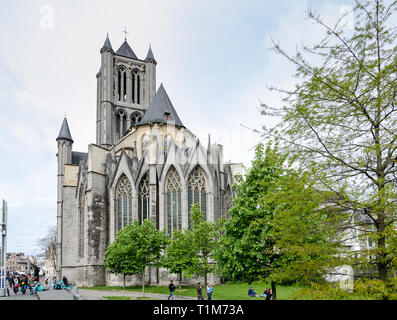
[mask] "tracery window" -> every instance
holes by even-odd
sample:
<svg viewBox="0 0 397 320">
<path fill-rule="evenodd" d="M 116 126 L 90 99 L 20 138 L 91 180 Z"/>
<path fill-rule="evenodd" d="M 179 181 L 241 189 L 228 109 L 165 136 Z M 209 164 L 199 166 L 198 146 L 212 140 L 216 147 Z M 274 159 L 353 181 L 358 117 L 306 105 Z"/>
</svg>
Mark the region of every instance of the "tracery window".
<svg viewBox="0 0 397 320">
<path fill-rule="evenodd" d="M 119 109 L 121 110 L 117 110 L 115 114 L 115 127 L 116 129 L 115 134 L 115 138 L 116 142 L 123 137 L 125 133 L 127 130 L 127 116 L 125 112 L 126 111 Z"/>
<path fill-rule="evenodd" d="M 120 230 L 126 226 L 132 223 L 132 192 L 131 185 L 127 177 L 124 174 L 119 180 L 116 189 L 116 200 L 117 226 L 117 230 Z"/>
<path fill-rule="evenodd" d="M 170 235 L 176 230 L 181 230 L 182 228 L 181 200 L 181 185 L 180 178 L 175 168 L 173 166 L 169 171 L 166 178 L 165 192 L 166 194 L 166 205 L 167 215 L 166 217 L 168 234 Z"/>
<path fill-rule="evenodd" d="M 141 113 L 136 111 L 137 112 L 134 112 L 130 115 L 131 125 L 132 126 L 141 121 L 143 117 Z"/>
<path fill-rule="evenodd" d="M 127 75 L 126 70 L 124 67 L 120 67 L 117 71 L 117 99 L 120 101 L 126 101 L 127 97 Z"/>
<path fill-rule="evenodd" d="M 78 241 L 79 244 L 78 249 L 78 255 L 81 259 L 84 255 L 84 230 L 85 210 L 85 188 L 82 184 L 80 188 L 79 203 L 79 211 L 78 230 L 79 228 Z"/>
<path fill-rule="evenodd" d="M 203 219 L 206 220 L 206 206 L 207 184 L 205 174 L 202 169 L 197 165 L 192 171 L 189 178 L 188 183 L 188 227 L 190 230 L 192 225 L 190 209 L 192 205 L 196 203 L 200 203 L 202 214 L 203 212 Z"/>
<path fill-rule="evenodd" d="M 132 90 L 131 95 L 132 93 L 132 103 L 140 104 L 141 102 L 141 78 L 140 73 L 138 69 L 133 69 L 131 74 L 132 82 L 132 87 L 131 85 Z"/>
<path fill-rule="evenodd" d="M 149 177 L 147 173 L 142 177 L 138 190 L 138 219 L 140 224 L 142 224 L 144 220 L 149 218 L 149 206 L 150 202 L 149 189 Z"/>
</svg>

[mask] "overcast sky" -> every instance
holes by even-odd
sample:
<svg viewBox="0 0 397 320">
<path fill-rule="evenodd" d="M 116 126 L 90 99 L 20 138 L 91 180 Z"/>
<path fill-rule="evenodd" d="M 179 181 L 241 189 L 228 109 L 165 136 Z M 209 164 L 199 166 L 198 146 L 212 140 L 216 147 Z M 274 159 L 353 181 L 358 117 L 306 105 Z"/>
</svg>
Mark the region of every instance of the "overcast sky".
<svg viewBox="0 0 397 320">
<path fill-rule="evenodd" d="M 123 29 L 127 26 L 129 43 L 139 59 L 144 59 L 150 43 L 157 62 L 157 86 L 163 84 L 182 122 L 206 144 L 210 133 L 212 142 L 224 144 L 224 160 L 243 163 L 248 166 L 253 155 L 253 148 L 261 137 L 242 127 L 241 124 L 256 129 L 272 124 L 272 120 L 263 118 L 258 110 L 261 101 L 270 104 L 279 102 L 277 95 L 266 90 L 266 85 L 290 87 L 294 84 L 294 67 L 270 49 L 273 39 L 292 54 L 301 42 L 310 43 L 321 38 L 324 31 L 307 19 L 306 12 L 308 2 L 304 0 L 239 0 L 120 1 L 80 1 L 0 0 L 0 198 L 7 200 L 9 209 L 8 252 L 37 253 L 37 239 L 44 236 L 50 226 L 56 224 L 57 143 L 56 139 L 65 113 L 74 140 L 73 151 L 87 152 L 87 145 L 95 142 L 96 100 L 96 75 L 100 67 L 100 50 L 108 32 L 113 49 L 117 51 L 124 39 Z M 353 2 L 349 0 L 311 0 L 312 7 L 332 24 Z"/>
</svg>

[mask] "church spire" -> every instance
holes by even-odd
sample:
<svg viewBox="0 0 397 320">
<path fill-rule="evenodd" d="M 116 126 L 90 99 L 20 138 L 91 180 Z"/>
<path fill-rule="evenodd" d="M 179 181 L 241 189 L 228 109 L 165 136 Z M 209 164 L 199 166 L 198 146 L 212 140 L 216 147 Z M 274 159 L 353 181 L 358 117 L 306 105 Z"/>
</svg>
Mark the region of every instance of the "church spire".
<svg viewBox="0 0 397 320">
<path fill-rule="evenodd" d="M 69 141 L 73 143 L 74 142 L 71 136 L 67 120 L 65 115 L 65 117 L 61 127 L 59 134 L 56 140 L 65 140 Z"/>
<path fill-rule="evenodd" d="M 106 50 L 110 51 L 114 51 L 113 50 L 110 42 L 109 35 L 107 32 L 107 37 L 103 46 L 101 49 L 101 53 Z"/>
<path fill-rule="evenodd" d="M 150 44 L 149 49 L 147 55 L 145 59 L 146 62 L 152 62 L 156 65 L 157 63 L 154 57 L 153 53 L 151 49 L 151 45 Z"/>
</svg>

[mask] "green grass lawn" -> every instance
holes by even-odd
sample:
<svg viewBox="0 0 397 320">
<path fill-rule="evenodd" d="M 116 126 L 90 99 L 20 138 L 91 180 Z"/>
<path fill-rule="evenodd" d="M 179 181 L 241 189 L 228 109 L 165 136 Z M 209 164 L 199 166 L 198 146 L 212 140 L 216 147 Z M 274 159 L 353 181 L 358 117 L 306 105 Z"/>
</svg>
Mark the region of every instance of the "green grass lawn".
<svg viewBox="0 0 397 320">
<path fill-rule="evenodd" d="M 108 300 L 157 300 L 149 297 L 137 297 L 119 296 L 105 296 L 104 298 Z"/>
<path fill-rule="evenodd" d="M 261 297 L 248 297 L 248 289 L 252 286 L 258 295 L 262 294 L 265 288 L 270 288 L 269 284 L 262 281 L 256 281 L 250 284 L 246 283 L 228 283 L 224 285 L 218 285 L 214 286 L 213 299 L 218 300 L 265 300 Z M 294 292 L 301 288 L 296 286 L 283 287 L 277 287 L 277 298 L 280 300 L 290 300 Z M 174 295 L 197 297 L 196 287 L 191 287 L 183 286 L 180 290 L 177 282 L 176 284 L 177 288 L 174 293 Z M 168 286 L 145 286 L 145 293 L 169 294 Z M 124 290 L 122 286 L 99 286 L 97 287 L 83 289 L 88 289 L 112 291 L 113 290 L 118 291 L 122 291 Z M 126 291 L 142 292 L 142 286 L 126 286 Z M 205 291 L 203 289 L 203 297 Z"/>
</svg>

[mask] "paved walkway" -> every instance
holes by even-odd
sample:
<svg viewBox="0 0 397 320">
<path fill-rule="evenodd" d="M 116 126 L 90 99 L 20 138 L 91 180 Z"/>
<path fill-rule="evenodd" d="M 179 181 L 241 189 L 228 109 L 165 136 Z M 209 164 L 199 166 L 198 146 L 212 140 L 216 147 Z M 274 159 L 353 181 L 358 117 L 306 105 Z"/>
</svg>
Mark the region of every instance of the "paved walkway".
<svg viewBox="0 0 397 320">
<path fill-rule="evenodd" d="M 73 300 L 73 294 L 69 292 L 66 290 L 57 290 L 49 289 L 51 290 L 41 291 L 37 292 L 37 299 L 40 300 Z"/>
<path fill-rule="evenodd" d="M 142 292 L 137 292 L 118 290 L 119 291 L 100 290 L 82 289 L 78 289 L 78 293 L 83 300 L 107 300 L 103 297 L 116 296 L 124 296 L 133 298 L 142 297 Z M 168 294 L 160 294 L 146 293 L 145 291 L 145 297 L 152 298 L 158 300 L 168 300 Z M 189 297 L 177 295 L 174 295 L 175 300 L 195 300 L 193 297 Z"/>
</svg>

